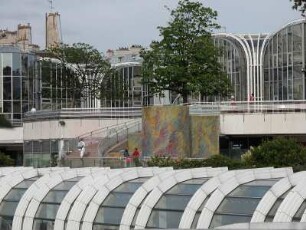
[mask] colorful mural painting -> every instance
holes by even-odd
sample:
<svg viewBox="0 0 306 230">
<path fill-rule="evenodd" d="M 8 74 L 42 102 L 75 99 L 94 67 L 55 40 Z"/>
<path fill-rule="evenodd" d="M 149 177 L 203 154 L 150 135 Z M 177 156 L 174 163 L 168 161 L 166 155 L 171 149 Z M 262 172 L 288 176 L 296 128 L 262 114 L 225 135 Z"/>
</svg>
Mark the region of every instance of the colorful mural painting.
<svg viewBox="0 0 306 230">
<path fill-rule="evenodd" d="M 219 153 L 219 131 L 220 129 L 219 116 L 191 116 L 191 138 L 192 146 L 191 148 L 192 152 L 191 157 L 196 158 L 206 158 Z"/>
<path fill-rule="evenodd" d="M 143 109 L 143 122 L 142 145 L 142 152 L 143 156 L 164 155 L 175 157 L 191 157 L 195 158 L 198 157 L 205 158 L 210 156 L 219 152 L 219 116 L 189 116 L 189 108 L 186 106 L 155 106 L 153 107 L 147 107 Z"/>
<path fill-rule="evenodd" d="M 144 156 L 159 155 L 169 155 L 175 157 L 189 157 L 188 155 L 190 152 L 190 143 L 189 134 L 190 130 L 189 125 L 189 112 L 188 107 L 180 106 L 156 106 L 144 108 L 143 113 L 143 140 L 142 144 Z"/>
</svg>

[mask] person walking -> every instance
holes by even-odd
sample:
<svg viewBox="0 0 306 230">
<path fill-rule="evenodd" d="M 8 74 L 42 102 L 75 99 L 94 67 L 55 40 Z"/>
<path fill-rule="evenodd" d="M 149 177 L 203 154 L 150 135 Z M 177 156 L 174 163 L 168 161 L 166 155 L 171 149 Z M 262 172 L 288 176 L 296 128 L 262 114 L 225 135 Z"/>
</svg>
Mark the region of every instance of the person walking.
<svg viewBox="0 0 306 230">
<path fill-rule="evenodd" d="M 139 166 L 141 166 L 140 159 L 139 160 L 140 155 L 140 151 L 139 153 L 138 148 L 135 148 L 132 154 L 133 161 L 136 167 Z"/>
</svg>

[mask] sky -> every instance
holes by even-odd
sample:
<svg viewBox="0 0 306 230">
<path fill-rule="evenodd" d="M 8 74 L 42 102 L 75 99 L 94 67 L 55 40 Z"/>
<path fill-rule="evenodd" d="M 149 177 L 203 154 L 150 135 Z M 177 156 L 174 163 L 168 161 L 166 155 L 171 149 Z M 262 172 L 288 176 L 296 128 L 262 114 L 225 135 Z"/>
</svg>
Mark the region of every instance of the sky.
<svg viewBox="0 0 306 230">
<path fill-rule="evenodd" d="M 88 43 L 104 53 L 109 49 L 116 49 L 120 47 L 127 47 L 133 45 L 141 45 L 147 48 L 152 40 L 159 40 L 159 35 L 158 26 L 166 26 L 170 18 L 169 13 L 165 6 L 167 6 L 172 9 L 176 7 L 178 0 L 53 0 L 53 12 L 59 12 L 61 16 L 61 23 L 63 42 L 70 44 L 78 42 Z M 205 6 L 210 7 L 218 12 L 218 23 L 222 26 L 222 30 L 231 33 L 271 33 L 275 32 L 283 26 L 293 20 L 301 18 L 300 12 L 291 9 L 292 3 L 290 0 L 197 0 Z M 32 41 L 43 49 L 45 42 L 45 13 L 50 11 L 50 4 L 48 0 L 0 0 L 0 29 L 8 29 L 12 31 L 16 30 L 18 24 L 25 24 L 30 23 L 32 27 Z"/>
</svg>

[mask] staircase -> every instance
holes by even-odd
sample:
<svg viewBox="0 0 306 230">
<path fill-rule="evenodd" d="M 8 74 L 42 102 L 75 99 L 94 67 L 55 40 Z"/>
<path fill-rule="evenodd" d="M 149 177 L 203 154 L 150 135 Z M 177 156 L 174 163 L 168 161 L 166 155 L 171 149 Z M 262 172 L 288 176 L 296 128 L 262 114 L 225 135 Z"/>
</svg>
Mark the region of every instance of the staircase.
<svg viewBox="0 0 306 230">
<path fill-rule="evenodd" d="M 97 160 L 101 162 L 101 158 L 115 157 L 109 153 L 116 150 L 122 146 L 125 146 L 128 138 L 128 135 L 132 133 L 138 132 L 142 130 L 142 124 L 141 119 L 135 120 L 112 126 L 92 131 L 93 132 L 86 133 L 80 136 L 75 139 L 75 147 L 70 151 L 65 160 L 67 163 L 70 162 L 70 166 L 72 161 L 82 161 L 82 165 L 87 161 L 86 166 L 91 165 L 91 161 L 96 162 L 92 166 L 96 166 Z M 80 153 L 77 148 L 77 144 L 80 139 L 85 143 L 85 154 L 83 158 L 84 159 L 80 158 Z M 119 156 L 115 156 L 116 158 L 121 157 Z M 78 163 L 74 165 L 81 165 Z"/>
</svg>

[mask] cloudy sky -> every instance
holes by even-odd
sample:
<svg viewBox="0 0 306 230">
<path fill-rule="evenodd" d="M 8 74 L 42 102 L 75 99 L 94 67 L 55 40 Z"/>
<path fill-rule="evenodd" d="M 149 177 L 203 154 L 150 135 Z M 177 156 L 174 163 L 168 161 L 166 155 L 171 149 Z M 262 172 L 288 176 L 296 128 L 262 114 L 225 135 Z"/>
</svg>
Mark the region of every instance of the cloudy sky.
<svg viewBox="0 0 306 230">
<path fill-rule="evenodd" d="M 169 13 L 164 6 L 166 5 L 171 8 L 175 8 L 177 4 L 178 0 L 53 0 L 54 11 L 58 11 L 61 15 L 61 20 L 63 40 L 65 43 L 84 42 L 92 45 L 104 53 L 108 49 L 115 49 L 119 47 L 125 47 L 134 44 L 139 44 L 144 46 L 148 46 L 152 40 L 158 39 L 159 32 L 156 28 L 160 25 L 164 27 L 169 19 Z M 221 26 L 228 32 L 235 33 L 265 33 L 274 32 L 284 25 L 292 20 L 300 18 L 300 13 L 291 9 L 292 3 L 288 0 L 198 0 L 205 5 L 217 10 L 219 14 L 218 21 Z M 0 29 L 16 30 L 18 24 L 31 23 L 32 29 L 33 43 L 37 44 L 44 48 L 45 34 L 45 13 L 51 10 L 48 0 L 0 0 Z"/>
</svg>

